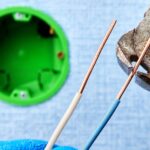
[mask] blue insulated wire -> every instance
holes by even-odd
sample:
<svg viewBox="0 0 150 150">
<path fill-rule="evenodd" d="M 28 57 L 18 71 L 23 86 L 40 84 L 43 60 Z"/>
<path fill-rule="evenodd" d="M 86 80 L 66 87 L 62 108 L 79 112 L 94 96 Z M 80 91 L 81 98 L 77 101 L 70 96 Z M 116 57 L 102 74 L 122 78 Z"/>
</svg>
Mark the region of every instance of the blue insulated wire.
<svg viewBox="0 0 150 150">
<path fill-rule="evenodd" d="M 87 143 L 84 149 L 85 150 L 89 150 L 90 148 L 93 144 L 99 135 L 102 131 L 103 129 L 106 125 L 110 119 L 117 108 L 120 102 L 120 100 L 116 99 L 112 104 L 108 111 L 104 117 L 98 128 L 96 130 Z"/>
</svg>

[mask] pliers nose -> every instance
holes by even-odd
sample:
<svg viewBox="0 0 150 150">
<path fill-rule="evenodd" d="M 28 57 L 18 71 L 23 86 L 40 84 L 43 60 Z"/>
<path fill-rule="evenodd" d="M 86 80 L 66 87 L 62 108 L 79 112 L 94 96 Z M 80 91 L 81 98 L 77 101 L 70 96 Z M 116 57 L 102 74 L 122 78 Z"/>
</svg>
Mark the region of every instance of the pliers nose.
<svg viewBox="0 0 150 150">
<path fill-rule="evenodd" d="M 139 49 L 137 52 L 136 45 L 136 39 L 134 39 L 135 35 L 137 36 L 137 30 L 139 30 L 140 26 L 137 27 L 137 28 L 123 35 L 120 39 L 117 44 L 117 49 L 116 53 L 118 61 L 119 64 L 124 71 L 128 74 L 132 71 L 133 66 L 133 62 L 136 62 L 138 60 L 140 52 Z M 150 55 L 148 52 L 141 63 L 141 67 L 142 65 L 143 69 L 142 71 L 138 71 L 136 75 L 136 83 L 142 87 L 147 90 L 150 90 L 150 65 L 149 61 L 150 59 Z M 139 42 L 139 46 L 140 48 L 140 44 Z"/>
</svg>

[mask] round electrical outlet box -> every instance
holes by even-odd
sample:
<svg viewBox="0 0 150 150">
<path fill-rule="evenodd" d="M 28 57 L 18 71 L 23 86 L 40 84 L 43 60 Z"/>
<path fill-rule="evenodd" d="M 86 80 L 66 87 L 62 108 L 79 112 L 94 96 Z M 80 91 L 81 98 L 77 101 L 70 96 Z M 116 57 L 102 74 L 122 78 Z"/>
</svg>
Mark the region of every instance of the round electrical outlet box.
<svg viewBox="0 0 150 150">
<path fill-rule="evenodd" d="M 23 106 L 31 105 L 36 104 L 48 99 L 56 93 L 62 86 L 67 77 L 69 70 L 69 64 L 68 45 L 66 37 L 60 26 L 48 15 L 40 11 L 31 8 L 25 7 L 12 7 L 0 10 L 0 99 L 12 104 Z"/>
</svg>

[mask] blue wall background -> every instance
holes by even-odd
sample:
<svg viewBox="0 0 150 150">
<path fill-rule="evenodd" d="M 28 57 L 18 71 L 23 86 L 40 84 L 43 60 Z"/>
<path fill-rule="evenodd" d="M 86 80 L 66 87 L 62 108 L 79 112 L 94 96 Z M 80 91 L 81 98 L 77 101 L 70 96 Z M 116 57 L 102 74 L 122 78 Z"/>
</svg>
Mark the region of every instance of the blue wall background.
<svg viewBox="0 0 150 150">
<path fill-rule="evenodd" d="M 77 109 L 58 140 L 56 143 L 75 146 L 80 149 L 84 146 L 88 138 L 97 126 L 122 85 L 127 77 L 127 75 L 122 71 L 117 62 L 115 54 L 116 43 L 122 34 L 137 26 L 139 22 L 143 17 L 144 12 L 148 9 L 150 1 L 146 0 L 129 0 L 125 1 L 121 0 L 62 0 L 21 0 L 0 0 L 0 8 L 16 5 L 30 6 L 41 10 L 52 16 L 63 28 L 69 40 L 70 46 L 70 60 L 71 66 L 70 75 L 66 83 L 57 95 L 52 98 L 52 100 L 36 106 L 24 108 L 11 106 L 0 101 L 0 140 L 6 140 L 24 138 L 44 139 L 48 140 L 53 131 L 69 104 L 78 88 L 97 49 L 113 17 L 117 19 L 118 23 L 106 46 L 105 47 L 87 86 L 81 101 Z M 133 80 L 123 97 L 122 102 L 119 108 L 92 148 L 94 150 L 146 150 L 150 149 L 150 107 L 149 92 L 138 86 Z"/>
</svg>

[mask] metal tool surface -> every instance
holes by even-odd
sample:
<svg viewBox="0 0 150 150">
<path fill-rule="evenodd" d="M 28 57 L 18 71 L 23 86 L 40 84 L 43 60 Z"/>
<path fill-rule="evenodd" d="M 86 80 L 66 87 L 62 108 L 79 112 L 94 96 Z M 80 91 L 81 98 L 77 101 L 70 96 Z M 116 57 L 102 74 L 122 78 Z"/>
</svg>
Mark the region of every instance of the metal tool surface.
<svg viewBox="0 0 150 150">
<path fill-rule="evenodd" d="M 129 74 L 133 67 L 134 61 L 135 63 L 138 59 L 147 41 L 150 36 L 150 8 L 145 14 L 143 19 L 136 28 L 123 35 L 119 40 L 117 44 L 117 50 L 116 54 L 120 65 L 127 74 Z M 150 90 L 150 47 L 149 49 L 141 63 L 141 67 L 142 67 L 141 71 L 138 71 L 136 75 L 136 83 L 137 83 L 142 87 L 148 90 Z"/>
</svg>

